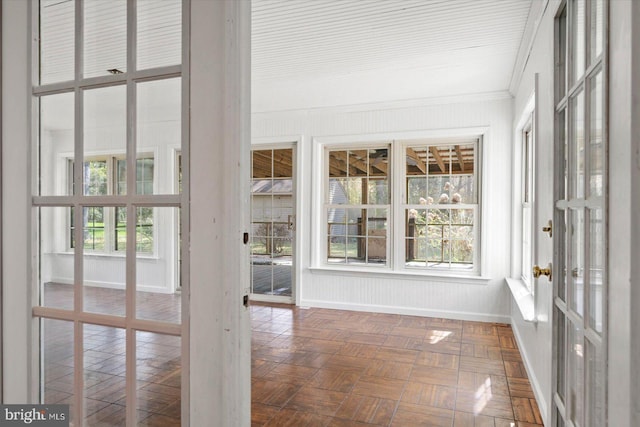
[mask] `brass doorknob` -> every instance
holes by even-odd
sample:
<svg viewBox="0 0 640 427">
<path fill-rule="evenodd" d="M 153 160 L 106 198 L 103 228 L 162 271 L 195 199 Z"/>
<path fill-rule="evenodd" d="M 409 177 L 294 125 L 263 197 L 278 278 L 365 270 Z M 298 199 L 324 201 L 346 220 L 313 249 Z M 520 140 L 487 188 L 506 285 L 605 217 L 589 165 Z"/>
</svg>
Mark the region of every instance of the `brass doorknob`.
<svg viewBox="0 0 640 427">
<path fill-rule="evenodd" d="M 533 274 L 534 278 L 538 278 L 542 275 L 548 276 L 548 280 L 551 281 L 552 279 L 552 271 L 551 264 L 546 268 L 540 268 L 539 266 L 535 265 L 533 268 Z"/>
</svg>

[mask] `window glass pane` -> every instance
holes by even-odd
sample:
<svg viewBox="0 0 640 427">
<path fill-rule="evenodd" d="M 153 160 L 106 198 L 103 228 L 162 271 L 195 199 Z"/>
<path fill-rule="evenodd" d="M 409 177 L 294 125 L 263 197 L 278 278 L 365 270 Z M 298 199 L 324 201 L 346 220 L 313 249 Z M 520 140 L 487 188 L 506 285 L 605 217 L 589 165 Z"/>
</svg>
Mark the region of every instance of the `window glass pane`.
<svg viewBox="0 0 640 427">
<path fill-rule="evenodd" d="M 127 50 L 126 38 L 127 34 L 126 13 L 126 0 L 84 0 L 84 77 L 93 77 L 126 72 L 126 62 Z"/>
<path fill-rule="evenodd" d="M 573 133 L 571 143 L 571 158 L 573 174 L 572 195 L 575 198 L 584 198 L 585 194 L 585 139 L 584 96 L 584 92 L 580 92 L 572 101 L 573 109 L 573 117 L 572 128 Z"/>
<path fill-rule="evenodd" d="M 390 204 L 389 183 L 387 179 L 368 179 L 368 204 Z"/>
<path fill-rule="evenodd" d="M 350 150 L 349 153 L 348 166 L 349 164 L 348 176 L 366 177 L 368 174 L 368 154 L 367 150 Z"/>
<path fill-rule="evenodd" d="M 430 176 L 428 179 L 428 184 L 429 194 L 426 201 L 426 204 L 448 204 L 453 202 L 453 193 L 450 191 L 456 186 L 451 184 L 452 177 L 448 176 Z M 425 204 L 423 202 L 421 199 L 421 204 Z"/>
<path fill-rule="evenodd" d="M 181 78 L 173 78 L 148 82 L 138 83 L 136 87 L 137 91 L 137 158 L 141 159 L 153 157 L 150 153 L 157 149 L 165 150 L 171 147 L 179 148 L 181 141 Z M 153 194 L 153 176 L 166 178 L 157 180 L 157 194 L 176 194 L 180 189 L 175 183 L 178 170 L 174 162 L 168 159 L 162 162 L 158 161 L 154 164 L 153 160 L 139 161 L 137 173 L 139 182 L 137 186 L 137 194 Z"/>
<path fill-rule="evenodd" d="M 430 176 L 439 175 L 447 175 L 451 173 L 451 146 L 443 146 L 439 147 L 435 146 L 430 146 L 428 156 L 428 171 Z"/>
<path fill-rule="evenodd" d="M 99 196 L 108 194 L 108 175 L 107 160 L 96 160 L 94 161 L 87 161 L 83 163 L 84 189 L 84 194 L 90 196 Z"/>
<path fill-rule="evenodd" d="M 66 93 L 40 97 L 40 128 L 38 153 L 39 163 L 39 194 L 43 196 L 60 195 L 70 195 L 72 186 L 73 172 L 66 159 L 73 156 L 74 150 L 74 93 Z"/>
<path fill-rule="evenodd" d="M 155 426 L 172 426 L 179 427 L 181 419 L 181 338 L 179 337 L 141 331 L 136 331 L 136 345 L 137 405 L 138 425 Z"/>
<path fill-rule="evenodd" d="M 389 170 L 389 150 L 386 148 L 382 149 L 370 149 L 368 155 L 369 153 L 369 176 L 384 177 L 388 176 Z"/>
<path fill-rule="evenodd" d="M 126 392 L 126 355 L 125 333 L 124 329 L 87 324 L 83 324 L 83 360 L 84 394 L 83 402 L 85 421 L 83 425 L 92 426 L 118 427 L 125 425 L 126 414 L 125 410 Z"/>
<path fill-rule="evenodd" d="M 585 66 L 585 19 L 585 0 L 575 0 L 573 3 L 573 35 L 573 81 L 574 83 L 584 75 Z"/>
<path fill-rule="evenodd" d="M 570 275 L 570 306 L 578 315 L 583 316 L 584 302 L 584 249 L 585 245 L 584 240 L 584 214 L 583 209 L 580 208 L 571 210 L 571 220 L 569 229 L 571 237 L 569 254 L 571 254 Z"/>
<path fill-rule="evenodd" d="M 84 110 L 83 114 L 84 154 L 85 167 L 83 172 L 85 195 L 99 195 L 112 194 L 116 191 L 109 187 L 113 184 L 108 180 L 114 180 L 107 169 L 114 167 L 108 163 L 103 153 L 107 152 L 123 156 L 126 151 L 126 86 L 115 86 L 88 90 L 84 90 Z M 97 178 L 100 183 L 109 182 L 105 188 L 101 188 L 99 193 L 94 190 Z M 103 169 L 98 169 L 96 164 L 87 164 L 91 162 L 96 163 L 101 161 Z"/>
<path fill-rule="evenodd" d="M 74 34 L 75 24 L 75 1 L 48 0 L 40 0 L 40 58 L 40 84 L 45 84 L 74 80 L 74 60 L 75 38 Z"/>
<path fill-rule="evenodd" d="M 429 199 L 427 193 L 427 181 L 425 177 L 407 177 L 407 203 L 410 204 L 433 204 L 433 198 L 431 198 L 429 203 Z"/>
<path fill-rule="evenodd" d="M 568 411 L 570 415 L 570 419 L 578 426 L 584 426 L 584 393 L 585 389 L 584 384 L 584 337 L 581 329 L 573 325 L 569 327 L 569 334 L 568 336 L 570 348 L 569 359 L 569 397 L 570 399 Z"/>
<path fill-rule="evenodd" d="M 73 322 L 50 319 L 41 319 L 41 332 L 42 340 L 41 355 L 42 359 L 41 382 L 43 386 L 42 404 L 61 404 L 70 405 L 69 414 L 73 425 L 74 391 L 74 326 Z"/>
<path fill-rule="evenodd" d="M 590 223 L 590 245 L 589 263 L 590 267 L 589 282 L 590 286 L 589 309 L 589 326 L 599 333 L 602 333 L 603 323 L 603 300 L 605 293 L 605 277 L 606 279 L 605 262 L 606 253 L 605 249 L 606 243 L 604 213 L 603 208 L 594 208 L 589 211 Z"/>
<path fill-rule="evenodd" d="M 568 75 L 567 58 L 567 8 L 565 5 L 557 21 L 558 43 L 557 52 L 556 52 L 557 84 L 556 102 L 563 98 L 567 90 L 567 79 Z"/>
<path fill-rule="evenodd" d="M 605 156 L 603 134 L 603 90 L 602 72 L 600 71 L 595 77 L 591 79 L 590 137 L 589 182 L 590 196 L 603 196 L 604 180 Z"/>
<path fill-rule="evenodd" d="M 605 367 L 603 361 L 603 349 L 599 346 L 594 346 L 591 342 L 586 341 L 587 346 L 586 351 L 585 360 L 587 360 L 587 366 L 588 372 L 587 377 L 588 385 L 585 387 L 588 392 L 587 400 L 588 404 L 588 424 L 596 426 L 606 425 L 604 420 L 605 408 L 603 402 L 605 402 L 604 394 L 606 385 Z"/>
<path fill-rule="evenodd" d="M 273 176 L 276 178 L 291 178 L 293 175 L 293 151 L 290 147 L 286 149 L 279 149 L 273 150 Z"/>
<path fill-rule="evenodd" d="M 71 250 L 73 227 L 69 228 L 71 217 L 71 207 L 39 207 L 39 274 L 40 306 L 71 310 L 74 310 L 74 257 L 73 250 Z"/>
<path fill-rule="evenodd" d="M 273 154 L 272 150 L 252 150 L 252 174 L 253 178 L 273 178 L 273 166 L 272 168 L 273 157 L 272 159 Z"/>
<path fill-rule="evenodd" d="M 329 151 L 329 177 L 347 177 L 347 161 L 348 155 L 346 151 Z"/>
<path fill-rule="evenodd" d="M 423 147 L 406 147 L 406 176 L 426 176 L 427 172 L 426 160 L 427 158 L 427 149 Z"/>
<path fill-rule="evenodd" d="M 126 185 L 126 159 L 117 159 L 116 162 L 116 194 L 121 195 L 125 195 L 127 190 Z"/>
<path fill-rule="evenodd" d="M 591 0 L 591 24 L 590 28 L 591 36 L 591 63 L 593 64 L 601 54 L 603 49 L 604 21 L 604 0 Z"/>
<path fill-rule="evenodd" d="M 142 69 L 181 64 L 181 38 L 182 4 L 181 0 L 137 0 L 137 68 Z"/>
</svg>

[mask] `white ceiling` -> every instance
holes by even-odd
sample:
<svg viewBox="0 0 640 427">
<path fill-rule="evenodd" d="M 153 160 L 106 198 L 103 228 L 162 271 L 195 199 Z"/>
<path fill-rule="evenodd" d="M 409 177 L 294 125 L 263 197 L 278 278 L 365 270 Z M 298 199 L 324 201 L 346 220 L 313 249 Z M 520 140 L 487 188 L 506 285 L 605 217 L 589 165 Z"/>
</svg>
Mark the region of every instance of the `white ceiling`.
<svg viewBox="0 0 640 427">
<path fill-rule="evenodd" d="M 263 111 L 342 105 L 508 91 L 532 4 L 540 0 L 252 0 L 252 103 L 254 111 Z"/>
</svg>

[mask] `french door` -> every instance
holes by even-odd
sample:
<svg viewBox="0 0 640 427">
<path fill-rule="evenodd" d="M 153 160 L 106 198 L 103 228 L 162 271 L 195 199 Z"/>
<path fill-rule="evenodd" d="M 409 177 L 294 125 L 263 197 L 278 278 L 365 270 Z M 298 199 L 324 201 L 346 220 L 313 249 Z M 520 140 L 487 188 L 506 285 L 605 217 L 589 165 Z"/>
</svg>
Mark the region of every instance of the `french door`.
<svg viewBox="0 0 640 427">
<path fill-rule="evenodd" d="M 178 161 L 188 164 L 186 87 L 182 45 L 188 30 L 183 24 L 187 3 L 182 0 L 77 0 L 73 1 L 43 0 L 32 2 L 33 43 L 33 107 L 34 129 L 33 205 L 35 299 L 33 310 L 40 351 L 34 356 L 40 363 L 38 390 L 41 404 L 70 404 L 71 426 L 188 425 L 188 402 L 181 398 L 189 379 L 181 373 L 188 370 L 188 351 L 182 349 L 186 337 L 188 300 L 176 292 L 180 258 L 188 258 L 188 251 L 176 252 L 176 245 L 187 245 L 188 215 L 180 215 L 187 207 L 188 175 L 175 165 L 175 149 L 182 150 Z"/>
<path fill-rule="evenodd" d="M 606 267 L 607 241 L 607 135 L 606 118 L 607 86 L 606 47 L 608 2 L 604 0 L 567 0 L 561 7 L 556 18 L 555 38 L 556 88 L 555 159 L 554 257 L 553 264 L 554 299 L 553 323 L 554 331 L 554 384 L 552 421 L 554 426 L 604 426 L 607 418 L 606 362 L 607 354 L 607 271 Z"/>
<path fill-rule="evenodd" d="M 294 285 L 295 239 L 295 179 L 294 175 L 295 149 L 292 145 L 278 145 L 267 148 L 256 148 L 252 150 L 251 217 L 252 224 L 251 233 L 251 289 L 252 299 L 257 300 L 292 303 Z"/>
</svg>

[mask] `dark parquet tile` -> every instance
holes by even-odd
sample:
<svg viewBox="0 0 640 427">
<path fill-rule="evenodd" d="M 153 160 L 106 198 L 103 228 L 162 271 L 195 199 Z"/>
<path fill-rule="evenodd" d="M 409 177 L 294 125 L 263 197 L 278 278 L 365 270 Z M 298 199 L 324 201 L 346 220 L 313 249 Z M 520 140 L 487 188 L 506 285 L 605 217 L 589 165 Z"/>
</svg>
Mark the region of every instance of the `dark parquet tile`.
<svg viewBox="0 0 640 427">
<path fill-rule="evenodd" d="M 286 305 L 253 303 L 252 307 L 251 426 L 402 426 L 491 427 L 540 426 L 542 420 L 510 325 L 411 316 L 318 309 L 304 309 Z M 84 329 L 85 424 L 91 426 L 122 426 L 125 418 L 125 363 L 126 345 L 123 330 L 87 324 Z M 137 337 L 138 375 L 138 426 L 180 426 L 180 347 L 169 337 L 140 333 Z M 73 403 L 73 325 L 66 322 L 47 320 L 44 359 L 45 403 Z M 137 310 L 149 318 L 176 322 L 179 317 L 179 296 L 145 296 Z M 120 298 L 115 291 L 87 287 L 84 292 L 96 292 L 89 298 L 97 312 L 106 312 L 100 303 L 112 303 Z M 54 285 L 46 300 L 53 304 L 56 297 L 69 300 L 69 290 L 62 285 Z"/>
</svg>

